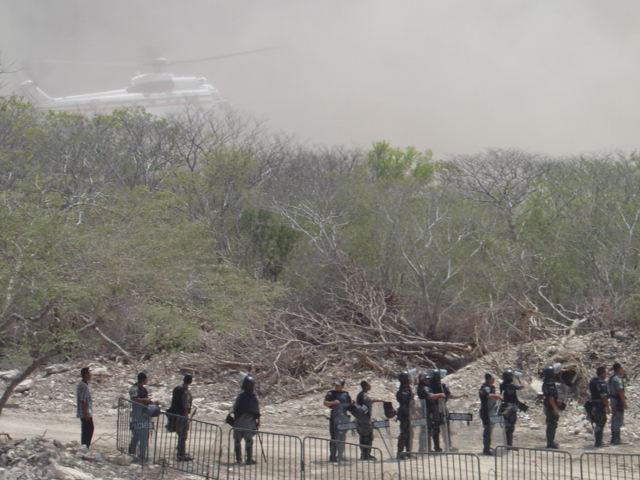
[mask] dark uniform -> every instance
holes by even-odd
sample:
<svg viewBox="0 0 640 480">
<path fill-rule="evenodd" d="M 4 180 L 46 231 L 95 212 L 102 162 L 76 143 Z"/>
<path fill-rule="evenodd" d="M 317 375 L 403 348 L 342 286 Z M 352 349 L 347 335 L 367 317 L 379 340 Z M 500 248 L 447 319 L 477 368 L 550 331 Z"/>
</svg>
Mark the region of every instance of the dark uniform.
<svg viewBox="0 0 640 480">
<path fill-rule="evenodd" d="M 607 415 L 606 411 L 608 395 L 609 393 L 607 383 L 604 379 L 599 376 L 595 376 L 589 381 L 590 403 L 590 419 L 594 425 L 595 447 L 601 447 L 603 444 L 604 427 L 607 420 Z"/>
<path fill-rule="evenodd" d="M 356 420 L 357 430 L 359 434 L 359 443 L 361 446 L 361 459 L 366 460 L 375 458 L 371 454 L 371 447 L 373 440 L 374 432 L 371 423 L 371 416 L 373 401 L 366 390 L 362 390 L 357 396 L 356 401 L 356 405 L 366 407 L 366 411 Z"/>
<path fill-rule="evenodd" d="M 187 410 L 190 410 L 192 406 L 192 395 L 189 389 L 190 380 L 189 383 L 185 383 L 174 388 L 172 395 L 171 405 L 167 412 L 175 415 L 169 418 L 170 424 L 173 419 L 173 427 L 178 436 L 177 451 L 177 459 L 180 461 L 191 461 L 192 457 L 186 453 L 186 444 L 188 436 L 189 426 L 189 418 L 183 413 Z"/>
<path fill-rule="evenodd" d="M 490 420 L 491 414 L 495 412 L 497 402 L 495 398 L 491 398 L 490 395 L 494 395 L 496 392 L 495 386 L 486 382 L 481 385 L 479 392 L 479 396 L 481 405 L 480 408 L 480 416 L 483 426 L 483 451 L 486 455 L 491 453 L 491 437 L 493 426 Z"/>
<path fill-rule="evenodd" d="M 427 382 L 429 377 L 425 374 L 420 374 L 419 381 L 416 392 L 421 404 L 420 406 L 422 415 L 428 424 L 420 427 L 419 444 L 419 452 L 425 452 L 428 448 L 428 440 L 427 436 L 431 431 L 431 427 L 428 426 L 431 420 L 428 397 L 433 394 L 433 393 Z"/>
<path fill-rule="evenodd" d="M 253 437 L 257 430 L 260 416 L 261 416 L 258 398 L 254 391 L 255 383 L 255 378 L 248 376 L 243 379 L 242 387 L 243 391 L 237 396 L 233 406 L 234 418 L 234 449 L 237 464 L 242 461 L 241 443 L 244 438 L 245 444 L 245 463 L 250 465 L 255 463 L 253 456 Z"/>
<path fill-rule="evenodd" d="M 542 387 L 542 391 L 544 398 L 544 410 L 546 426 L 546 434 L 547 448 L 558 448 L 558 444 L 555 441 L 555 436 L 558 424 L 559 416 L 555 414 L 554 409 L 549 400 L 553 398 L 555 402 L 556 408 L 559 404 L 557 387 L 552 378 L 546 377 Z"/>
<path fill-rule="evenodd" d="M 439 371 L 437 370 L 432 374 L 429 386 L 430 390 L 434 394 L 444 393 L 445 397 L 444 399 L 433 399 L 427 401 L 428 421 L 428 426 L 433 442 L 433 449 L 436 453 L 443 451 L 439 444 L 441 425 L 444 425 L 448 420 L 446 417 L 446 412 L 443 412 L 440 407 L 440 400 L 446 402 L 451 394 L 446 384 L 442 383 Z"/>
<path fill-rule="evenodd" d="M 500 407 L 500 411 L 504 418 L 504 427 L 507 446 L 513 446 L 513 437 L 517 420 L 517 410 L 518 412 L 520 402 L 517 396 L 517 391 L 523 387 L 520 385 L 513 382 L 513 374 L 508 374 L 504 371 L 503 376 L 503 381 L 500 385 L 500 392 L 503 397 L 503 400 Z"/>
<path fill-rule="evenodd" d="M 407 453 L 411 451 L 412 446 L 411 429 L 411 424 L 410 419 L 413 400 L 413 393 L 410 384 L 410 376 L 408 372 L 402 372 L 399 377 L 401 384 L 396 396 L 399 406 L 397 410 L 397 417 L 400 424 L 400 432 L 397 445 L 397 459 L 403 459 L 407 457 Z"/>
<path fill-rule="evenodd" d="M 609 399 L 612 413 L 611 420 L 611 443 L 615 445 L 621 443 L 621 428 L 624 423 L 624 403 L 619 396 L 619 392 L 625 391 L 626 386 L 624 376 L 614 372 L 610 377 L 608 381 Z"/>
<path fill-rule="evenodd" d="M 344 460 L 344 443 L 346 436 L 346 430 L 342 430 L 338 429 L 338 424 L 348 422 L 349 418 L 346 412 L 347 407 L 353 403 L 348 392 L 341 390 L 331 390 L 326 393 L 324 401 L 327 402 L 338 400 L 339 404 L 330 407 L 331 410 L 329 428 L 330 438 L 337 442 L 330 442 L 330 454 L 329 461 L 334 462 Z"/>
</svg>

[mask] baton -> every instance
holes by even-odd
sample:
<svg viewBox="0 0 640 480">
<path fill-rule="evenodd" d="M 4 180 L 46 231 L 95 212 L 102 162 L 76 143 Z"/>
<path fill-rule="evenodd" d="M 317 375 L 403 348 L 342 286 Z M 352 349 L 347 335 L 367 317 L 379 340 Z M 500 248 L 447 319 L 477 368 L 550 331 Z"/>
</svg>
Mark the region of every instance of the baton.
<svg viewBox="0 0 640 480">
<path fill-rule="evenodd" d="M 265 463 L 268 463 L 267 460 L 266 456 L 264 451 L 263 444 L 260 433 L 261 432 L 257 431 L 257 435 L 260 446 L 262 459 L 263 459 Z"/>
</svg>

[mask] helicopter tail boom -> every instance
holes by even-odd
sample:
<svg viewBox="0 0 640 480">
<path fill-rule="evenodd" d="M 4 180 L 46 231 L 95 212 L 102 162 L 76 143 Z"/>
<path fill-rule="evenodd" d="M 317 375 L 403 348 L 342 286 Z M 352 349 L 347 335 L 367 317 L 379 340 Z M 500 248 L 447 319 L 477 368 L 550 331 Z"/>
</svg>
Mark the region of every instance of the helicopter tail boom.
<svg viewBox="0 0 640 480">
<path fill-rule="evenodd" d="M 51 103 L 54 99 L 48 95 L 33 82 L 34 81 L 29 80 L 24 82 L 20 86 L 22 91 L 25 97 L 31 101 L 34 105 L 39 106 L 43 106 Z"/>
</svg>

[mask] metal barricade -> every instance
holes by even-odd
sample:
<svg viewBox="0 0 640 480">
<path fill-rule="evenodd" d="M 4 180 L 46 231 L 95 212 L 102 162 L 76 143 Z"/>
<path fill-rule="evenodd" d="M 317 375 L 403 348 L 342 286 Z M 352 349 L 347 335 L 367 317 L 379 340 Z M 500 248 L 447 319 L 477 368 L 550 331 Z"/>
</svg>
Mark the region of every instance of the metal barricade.
<svg viewBox="0 0 640 480">
<path fill-rule="evenodd" d="M 128 453 L 128 451 L 132 436 L 130 428 L 131 420 L 132 402 L 123 398 L 118 398 L 116 429 L 116 447 L 119 452 L 124 453 Z"/>
<path fill-rule="evenodd" d="M 148 464 L 151 458 L 153 446 L 153 439 L 157 425 L 157 418 L 150 415 L 150 411 L 147 405 L 130 401 L 124 398 L 119 398 L 117 412 L 116 441 L 116 447 L 121 453 L 133 456 L 135 462 L 139 463 L 143 467 Z M 159 409 L 154 405 L 157 414 Z"/>
<path fill-rule="evenodd" d="M 616 454 L 589 452 L 581 454 L 580 459 L 581 480 L 640 480 L 640 454 Z"/>
<path fill-rule="evenodd" d="M 152 461 L 160 465 L 164 468 L 169 468 L 194 475 L 215 479 L 219 478 L 222 449 L 222 428 L 218 425 L 164 412 L 158 419 L 152 444 Z"/>
<path fill-rule="evenodd" d="M 290 435 L 235 428 L 231 428 L 227 437 L 227 463 L 223 465 L 225 469 L 224 478 L 231 479 L 284 479 L 299 480 L 303 479 L 303 447 L 302 440 L 298 437 Z M 249 443 L 252 462 L 247 463 L 247 439 Z M 239 453 L 235 450 L 239 447 Z"/>
<path fill-rule="evenodd" d="M 558 450 L 498 446 L 496 450 L 495 463 L 495 480 L 572 480 L 572 459 L 570 453 Z"/>
<path fill-rule="evenodd" d="M 353 443 L 342 442 L 316 437 L 305 437 L 303 441 L 304 457 L 304 479 L 356 480 L 383 479 L 384 477 L 382 458 L 382 450 L 371 446 L 370 452 L 376 460 L 360 460 L 361 454 L 361 445 Z M 335 447 L 336 457 L 335 461 L 330 461 L 330 453 Z"/>
<path fill-rule="evenodd" d="M 445 480 L 480 480 L 481 476 L 480 464 L 480 460 L 478 456 L 474 454 L 452 453 L 415 453 L 411 452 L 406 459 L 398 461 L 398 478 L 402 480 L 415 480 L 429 478 L 435 478 Z"/>
</svg>

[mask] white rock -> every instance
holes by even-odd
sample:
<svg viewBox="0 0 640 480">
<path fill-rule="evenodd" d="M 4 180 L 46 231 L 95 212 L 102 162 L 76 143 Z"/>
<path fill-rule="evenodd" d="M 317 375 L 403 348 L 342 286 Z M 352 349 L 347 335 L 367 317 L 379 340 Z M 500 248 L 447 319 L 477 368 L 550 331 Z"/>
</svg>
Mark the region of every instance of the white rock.
<svg viewBox="0 0 640 480">
<path fill-rule="evenodd" d="M 108 370 L 106 367 L 98 366 L 100 367 L 95 367 L 91 368 L 91 373 L 93 377 L 111 377 L 112 375 Z"/>
<path fill-rule="evenodd" d="M 26 379 L 17 386 L 14 391 L 18 393 L 23 393 L 29 390 L 33 387 L 35 383 L 33 379 Z"/>
<path fill-rule="evenodd" d="M 54 364 L 46 367 L 45 368 L 45 372 L 46 376 L 56 374 L 62 373 L 71 370 L 71 366 L 63 364 Z"/>
<path fill-rule="evenodd" d="M 14 370 L 0 371 L 0 379 L 5 380 L 10 380 L 16 377 L 20 374 L 20 371 L 16 369 L 12 369 Z"/>
<path fill-rule="evenodd" d="M 58 464 L 54 461 L 51 461 L 51 468 L 53 474 L 60 480 L 92 480 L 95 478 L 90 474 L 70 467 L 66 467 Z"/>
<path fill-rule="evenodd" d="M 110 457 L 109 460 L 113 463 L 120 466 L 127 466 L 131 465 L 133 459 L 129 456 L 122 455 L 118 455 L 116 456 Z"/>
</svg>

